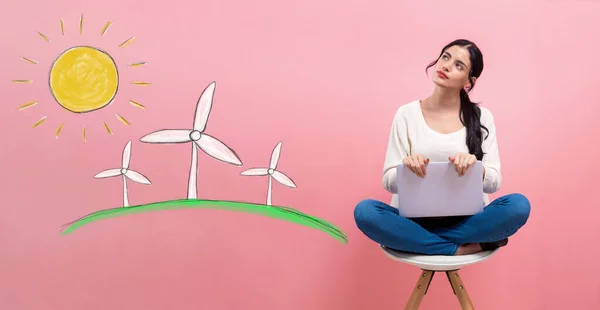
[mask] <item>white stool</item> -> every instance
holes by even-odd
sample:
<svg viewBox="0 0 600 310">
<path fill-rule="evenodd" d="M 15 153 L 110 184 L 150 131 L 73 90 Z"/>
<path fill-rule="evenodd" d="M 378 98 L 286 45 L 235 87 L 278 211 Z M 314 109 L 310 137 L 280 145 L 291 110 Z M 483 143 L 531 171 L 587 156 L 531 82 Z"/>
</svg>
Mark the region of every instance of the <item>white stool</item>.
<svg viewBox="0 0 600 310">
<path fill-rule="evenodd" d="M 459 276 L 458 272 L 462 267 L 487 260 L 489 258 L 499 250 L 485 251 L 468 255 L 449 256 L 439 255 L 421 255 L 393 250 L 380 245 L 384 252 L 389 258 L 418 267 L 423 271 L 419 278 L 407 304 L 404 310 L 411 310 L 418 309 L 421 302 L 428 289 L 435 272 L 445 272 L 456 296 L 463 310 L 474 308 L 465 288 Z"/>
</svg>

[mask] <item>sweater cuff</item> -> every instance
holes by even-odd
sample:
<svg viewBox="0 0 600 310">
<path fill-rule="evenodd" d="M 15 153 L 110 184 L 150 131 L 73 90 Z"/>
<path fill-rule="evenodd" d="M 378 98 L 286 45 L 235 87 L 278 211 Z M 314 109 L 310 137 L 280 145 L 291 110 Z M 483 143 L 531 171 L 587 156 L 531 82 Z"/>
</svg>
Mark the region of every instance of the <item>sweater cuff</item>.
<svg viewBox="0 0 600 310">
<path fill-rule="evenodd" d="M 494 193 L 497 189 L 497 178 L 494 170 L 488 167 L 484 164 L 482 164 L 482 168 L 485 169 L 485 175 L 483 179 L 483 190 L 484 192 L 489 194 Z"/>
<path fill-rule="evenodd" d="M 397 194 L 397 168 L 394 167 L 387 172 L 384 177 L 384 189 L 393 194 Z"/>
</svg>

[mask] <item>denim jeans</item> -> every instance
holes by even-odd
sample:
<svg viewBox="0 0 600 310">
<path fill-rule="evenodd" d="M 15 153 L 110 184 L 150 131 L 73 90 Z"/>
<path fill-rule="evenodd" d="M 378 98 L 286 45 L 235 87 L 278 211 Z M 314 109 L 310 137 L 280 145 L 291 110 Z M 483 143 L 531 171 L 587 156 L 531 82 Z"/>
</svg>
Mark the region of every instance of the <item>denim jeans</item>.
<svg viewBox="0 0 600 310">
<path fill-rule="evenodd" d="M 367 199 L 358 203 L 354 211 L 354 215 L 357 226 L 366 236 L 375 242 L 395 250 L 428 255 L 454 255 L 459 245 L 468 243 L 495 242 L 506 238 L 516 233 L 528 220 L 530 212 L 530 204 L 527 198 L 521 194 L 510 194 L 497 198 L 485 207 L 483 211 L 475 215 L 437 218 L 407 218 L 399 215 L 397 209 L 383 202 L 371 199 Z"/>
</svg>

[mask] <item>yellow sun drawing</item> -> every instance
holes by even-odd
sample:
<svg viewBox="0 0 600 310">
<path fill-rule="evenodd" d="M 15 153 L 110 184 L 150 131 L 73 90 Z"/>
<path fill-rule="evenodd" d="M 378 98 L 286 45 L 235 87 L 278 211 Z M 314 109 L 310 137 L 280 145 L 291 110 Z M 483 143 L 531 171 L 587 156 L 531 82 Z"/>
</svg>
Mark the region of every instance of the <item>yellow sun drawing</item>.
<svg viewBox="0 0 600 310">
<path fill-rule="evenodd" d="M 54 98 L 62 107 L 72 112 L 81 113 L 89 112 L 100 109 L 111 103 L 117 92 L 119 79 L 117 67 L 111 56 L 107 53 L 99 49 L 88 46 L 77 46 L 64 51 L 55 61 L 51 67 L 49 81 L 51 91 Z"/>
<path fill-rule="evenodd" d="M 48 82 L 53 99 L 64 109 L 73 113 L 87 113 L 102 109 L 113 103 L 118 92 L 120 83 L 118 67 L 113 57 L 107 52 L 97 47 L 85 45 L 71 47 L 60 53 L 50 66 Z M 21 111 L 37 105 L 40 101 L 34 100 L 21 105 L 17 110 Z M 101 30 L 99 34 L 104 36 L 113 23 L 109 20 Z M 136 37 L 130 37 L 117 46 L 122 48 L 132 43 Z M 130 122 L 116 112 L 116 119 L 129 127 Z M 83 34 L 84 19 L 82 14 L 79 21 L 79 34 Z M 145 110 L 145 106 L 133 100 L 128 102 L 135 107 Z M 21 59 L 36 66 L 39 62 L 31 58 L 23 57 Z M 32 84 L 33 80 L 12 80 L 17 84 Z M 46 121 L 46 115 L 32 125 L 33 129 Z M 62 121 L 54 133 L 57 139 L 64 125 Z M 131 67 L 138 67 L 146 64 L 146 62 L 135 62 L 127 64 Z M 148 86 L 152 83 L 135 81 L 131 85 L 142 86 Z M 53 42 L 47 35 L 37 32 L 40 37 L 49 43 Z M 61 34 L 65 36 L 65 23 L 61 18 L 60 23 Z M 108 124 L 104 122 L 104 127 L 108 134 L 113 134 Z M 81 138 L 86 142 L 86 129 L 84 125 Z"/>
</svg>

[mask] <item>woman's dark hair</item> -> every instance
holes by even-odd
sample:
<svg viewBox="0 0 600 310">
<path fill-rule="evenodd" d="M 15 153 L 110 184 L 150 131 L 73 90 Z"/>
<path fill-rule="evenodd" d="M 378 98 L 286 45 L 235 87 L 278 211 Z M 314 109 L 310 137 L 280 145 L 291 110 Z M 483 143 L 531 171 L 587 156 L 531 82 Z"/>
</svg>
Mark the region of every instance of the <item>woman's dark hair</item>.
<svg viewBox="0 0 600 310">
<path fill-rule="evenodd" d="M 482 148 L 481 144 L 483 140 L 482 128 L 489 134 L 489 130 L 485 126 L 481 125 L 480 120 L 481 111 L 477 103 L 471 102 L 467 92 L 461 87 L 460 94 L 460 99 L 461 103 L 460 110 L 460 119 L 462 123 L 466 128 L 467 132 L 466 143 L 471 154 L 475 155 L 478 160 L 482 160 L 484 154 Z M 442 50 L 438 58 L 426 67 L 426 72 L 431 67 L 435 65 L 439 59 L 448 48 L 456 45 L 466 48 L 469 52 L 470 56 L 471 68 L 468 76 L 470 84 L 469 92 L 473 89 L 475 85 L 472 77 L 478 78 L 483 70 L 483 57 L 479 48 L 471 41 L 463 39 L 458 39 L 446 45 Z"/>
</svg>

